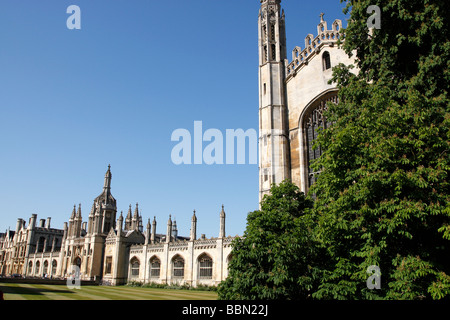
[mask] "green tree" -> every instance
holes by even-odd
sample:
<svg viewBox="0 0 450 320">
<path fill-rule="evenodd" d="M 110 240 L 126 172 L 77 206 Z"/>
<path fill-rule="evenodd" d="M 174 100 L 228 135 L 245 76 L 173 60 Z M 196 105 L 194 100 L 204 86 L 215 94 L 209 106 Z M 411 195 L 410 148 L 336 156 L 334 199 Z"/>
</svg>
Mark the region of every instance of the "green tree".
<svg viewBox="0 0 450 320">
<path fill-rule="evenodd" d="M 272 186 L 270 195 L 265 195 L 261 203 L 261 210 L 257 210 L 248 214 L 247 221 L 247 226 L 243 236 L 233 241 L 232 258 L 228 267 L 229 274 L 226 280 L 221 283 L 218 288 L 219 299 L 304 299 L 310 297 L 313 289 L 317 287 L 319 277 L 313 264 L 317 255 L 315 241 L 311 236 L 310 221 L 310 215 L 305 214 L 305 210 L 312 207 L 311 201 L 306 199 L 303 193 L 291 182 L 285 181 L 277 186 Z"/>
<path fill-rule="evenodd" d="M 311 190 L 316 196 L 314 209 L 317 219 L 317 226 L 314 230 L 315 236 L 326 250 L 330 265 L 322 269 L 323 275 L 322 282 L 313 297 L 321 299 L 439 299 L 450 296 L 450 192 L 449 181 L 450 159 L 450 103 L 448 92 L 450 75 L 449 0 L 348 0 L 347 7 L 351 14 L 343 43 L 344 50 L 356 57 L 356 67 L 340 65 L 334 69 L 333 78 L 339 89 L 339 104 L 329 106 L 327 115 L 334 125 L 319 136 L 317 143 L 324 151 L 322 157 L 314 164 L 315 170 L 321 170 L 318 180 Z M 381 268 L 381 290 L 370 290 L 366 288 L 367 268 L 375 264 Z M 367 21 L 370 15 L 366 10 L 371 4 L 381 7 L 381 29 L 368 30 Z"/>
</svg>

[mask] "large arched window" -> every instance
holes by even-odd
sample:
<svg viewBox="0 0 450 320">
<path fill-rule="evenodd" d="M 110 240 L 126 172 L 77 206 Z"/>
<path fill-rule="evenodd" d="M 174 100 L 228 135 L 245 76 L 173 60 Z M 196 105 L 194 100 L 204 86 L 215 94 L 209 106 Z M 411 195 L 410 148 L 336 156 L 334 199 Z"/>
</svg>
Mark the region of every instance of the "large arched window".
<svg viewBox="0 0 450 320">
<path fill-rule="evenodd" d="M 303 118 L 303 133 L 305 144 L 305 157 L 307 165 L 307 187 L 309 187 L 316 182 L 319 171 L 315 171 L 311 167 L 312 162 L 320 157 L 322 153 L 320 146 L 313 148 L 315 141 L 321 130 L 327 128 L 332 124 L 324 117 L 324 112 L 328 109 L 327 104 L 329 102 L 338 103 L 337 91 L 332 91 L 323 95 L 317 99 L 307 107 L 307 111 Z"/>
<path fill-rule="evenodd" d="M 160 276 L 160 271 L 161 263 L 159 259 L 155 256 L 150 259 L 150 277 L 157 278 L 161 277 Z"/>
<path fill-rule="evenodd" d="M 184 260 L 181 256 L 177 255 L 172 259 L 172 266 L 173 270 L 172 274 L 174 278 L 184 278 Z"/>
<path fill-rule="evenodd" d="M 130 263 L 131 267 L 131 277 L 134 278 L 138 278 L 139 276 L 140 263 L 138 259 L 137 258 L 133 258 Z"/>
<path fill-rule="evenodd" d="M 198 261 L 198 270 L 199 278 L 202 279 L 212 279 L 213 265 L 213 261 L 211 257 L 206 254 L 203 254 L 199 256 Z"/>
</svg>

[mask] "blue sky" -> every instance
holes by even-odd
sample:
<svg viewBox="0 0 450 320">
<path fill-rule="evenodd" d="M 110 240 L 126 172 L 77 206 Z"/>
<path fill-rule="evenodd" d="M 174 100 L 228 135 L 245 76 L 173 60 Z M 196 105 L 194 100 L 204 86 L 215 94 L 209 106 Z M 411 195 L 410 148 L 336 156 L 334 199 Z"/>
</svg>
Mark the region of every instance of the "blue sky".
<svg viewBox="0 0 450 320">
<path fill-rule="evenodd" d="M 247 213 L 258 208 L 258 165 L 174 165 L 171 160 L 171 150 L 177 143 L 171 141 L 171 133 L 180 127 L 193 132 L 194 121 L 202 121 L 203 129 L 216 128 L 225 133 L 226 129 L 258 129 L 258 38 L 257 20 L 260 0 L 166 0 L 162 1 L 150 0 L 1 0 L 0 5 L 0 233 L 10 227 L 13 231 L 18 217 L 28 220 L 32 213 L 38 214 L 38 219 L 52 218 L 52 227 L 59 228 L 69 219 L 73 205 L 81 203 L 83 219 L 87 219 L 94 198 L 102 191 L 104 175 L 110 163 L 112 172 L 112 193 L 117 200 L 119 212 L 138 202 L 146 225 L 147 219 L 157 216 L 157 233 L 164 233 L 169 214 L 177 221 L 179 235 L 189 235 L 190 219 L 195 208 L 198 219 L 198 235 L 218 236 L 221 205 L 225 205 L 227 216 L 226 233 L 233 236 L 245 230 Z M 324 12 L 329 25 L 335 18 L 346 20 L 340 0 L 309 1 L 285 0 L 281 2 L 286 14 L 288 55 L 296 45 L 304 47 L 304 38 L 309 33 L 316 35 L 320 12 Z M 70 30 L 66 27 L 67 7 L 74 4 L 81 8 L 81 30 Z"/>
</svg>

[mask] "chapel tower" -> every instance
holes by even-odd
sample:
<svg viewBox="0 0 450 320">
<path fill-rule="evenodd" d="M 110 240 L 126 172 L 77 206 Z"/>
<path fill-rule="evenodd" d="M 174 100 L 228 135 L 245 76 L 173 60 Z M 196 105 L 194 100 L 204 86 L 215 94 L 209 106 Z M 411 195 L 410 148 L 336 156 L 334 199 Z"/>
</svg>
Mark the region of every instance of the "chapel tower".
<svg viewBox="0 0 450 320">
<path fill-rule="evenodd" d="M 261 0 L 261 7 L 258 20 L 259 32 L 259 193 L 260 199 L 269 192 L 272 183 L 278 183 L 290 178 L 289 143 L 288 114 L 286 103 L 285 80 L 286 39 L 284 10 L 281 10 L 281 0 Z"/>
</svg>

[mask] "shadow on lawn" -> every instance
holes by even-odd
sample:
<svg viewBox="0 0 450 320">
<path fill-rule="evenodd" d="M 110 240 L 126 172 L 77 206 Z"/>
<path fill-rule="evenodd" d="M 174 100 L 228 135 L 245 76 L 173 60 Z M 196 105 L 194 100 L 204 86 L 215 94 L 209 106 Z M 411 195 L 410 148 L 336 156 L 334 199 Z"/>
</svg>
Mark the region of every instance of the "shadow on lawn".
<svg viewBox="0 0 450 320">
<path fill-rule="evenodd" d="M 54 293 L 59 294 L 69 294 L 74 293 L 73 291 L 65 289 L 51 289 L 32 287 L 33 288 L 27 287 L 16 287 L 0 285 L 0 289 L 3 293 L 4 294 L 9 294 L 30 295 L 45 295 L 46 292 Z"/>
</svg>

